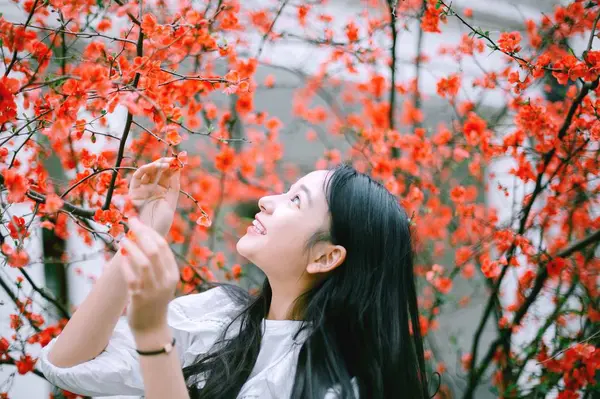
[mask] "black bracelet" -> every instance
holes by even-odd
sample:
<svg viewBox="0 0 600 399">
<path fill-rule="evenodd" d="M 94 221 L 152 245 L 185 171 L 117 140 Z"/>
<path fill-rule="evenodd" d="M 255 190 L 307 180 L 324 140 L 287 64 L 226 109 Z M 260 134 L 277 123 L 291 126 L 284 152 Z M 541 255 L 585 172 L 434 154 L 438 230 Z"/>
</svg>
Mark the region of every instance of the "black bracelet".
<svg viewBox="0 0 600 399">
<path fill-rule="evenodd" d="M 141 351 L 136 349 L 136 352 L 140 355 L 148 356 L 151 355 L 158 355 L 163 353 L 167 353 L 167 354 L 171 352 L 175 346 L 176 341 L 174 337 L 172 341 L 172 342 L 165 345 L 162 349 L 154 351 Z"/>
</svg>

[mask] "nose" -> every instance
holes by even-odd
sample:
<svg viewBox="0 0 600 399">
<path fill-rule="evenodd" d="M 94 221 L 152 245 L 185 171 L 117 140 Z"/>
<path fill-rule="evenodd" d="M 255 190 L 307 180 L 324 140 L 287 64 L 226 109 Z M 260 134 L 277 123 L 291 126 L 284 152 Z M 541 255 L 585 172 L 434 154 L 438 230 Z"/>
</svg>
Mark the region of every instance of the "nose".
<svg viewBox="0 0 600 399">
<path fill-rule="evenodd" d="M 263 212 L 268 214 L 272 214 L 275 208 L 275 205 L 274 196 L 264 196 L 259 199 L 258 203 L 259 207 Z"/>
<path fill-rule="evenodd" d="M 273 208 L 274 208 L 272 196 L 264 196 L 266 197 L 261 197 L 258 201 L 258 206 L 262 212 L 266 213 L 273 213 Z"/>
</svg>

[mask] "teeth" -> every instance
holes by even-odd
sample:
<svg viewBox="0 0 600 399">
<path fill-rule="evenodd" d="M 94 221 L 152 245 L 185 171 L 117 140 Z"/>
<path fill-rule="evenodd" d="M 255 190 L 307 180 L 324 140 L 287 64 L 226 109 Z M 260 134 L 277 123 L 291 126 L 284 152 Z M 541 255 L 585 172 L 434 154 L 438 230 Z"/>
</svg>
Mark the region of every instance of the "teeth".
<svg viewBox="0 0 600 399">
<path fill-rule="evenodd" d="M 252 223 L 257 229 L 261 234 L 265 234 L 266 233 L 266 229 L 264 227 L 258 220 L 254 219 Z"/>
</svg>

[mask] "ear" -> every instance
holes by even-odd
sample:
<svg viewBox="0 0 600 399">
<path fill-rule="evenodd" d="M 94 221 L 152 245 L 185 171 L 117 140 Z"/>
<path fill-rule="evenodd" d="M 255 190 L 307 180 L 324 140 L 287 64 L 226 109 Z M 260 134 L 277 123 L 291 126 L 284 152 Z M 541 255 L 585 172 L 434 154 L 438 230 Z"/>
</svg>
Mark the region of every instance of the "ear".
<svg viewBox="0 0 600 399">
<path fill-rule="evenodd" d="M 314 274 L 319 273 L 325 273 L 330 271 L 342 264 L 346 256 L 346 249 L 342 246 L 329 243 L 322 243 L 321 245 L 317 245 L 312 255 L 312 260 L 308 264 L 306 269 L 308 273 Z"/>
</svg>

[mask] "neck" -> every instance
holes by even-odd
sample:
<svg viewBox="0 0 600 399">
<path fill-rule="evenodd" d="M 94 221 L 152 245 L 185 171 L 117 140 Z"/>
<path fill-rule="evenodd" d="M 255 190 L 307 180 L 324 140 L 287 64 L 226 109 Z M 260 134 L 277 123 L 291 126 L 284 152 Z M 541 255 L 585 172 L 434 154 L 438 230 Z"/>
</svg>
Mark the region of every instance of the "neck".
<svg viewBox="0 0 600 399">
<path fill-rule="evenodd" d="M 293 309 L 294 302 L 304 291 L 304 287 L 296 282 L 292 282 L 295 284 L 285 283 L 269 280 L 271 286 L 272 294 L 271 302 L 268 314 L 266 319 L 273 320 L 284 320 L 291 319 L 291 313 Z"/>
</svg>

